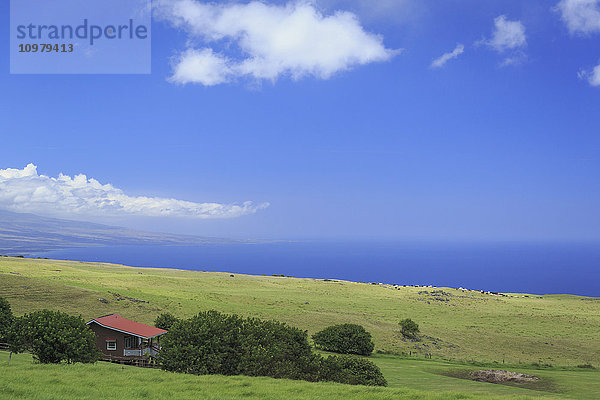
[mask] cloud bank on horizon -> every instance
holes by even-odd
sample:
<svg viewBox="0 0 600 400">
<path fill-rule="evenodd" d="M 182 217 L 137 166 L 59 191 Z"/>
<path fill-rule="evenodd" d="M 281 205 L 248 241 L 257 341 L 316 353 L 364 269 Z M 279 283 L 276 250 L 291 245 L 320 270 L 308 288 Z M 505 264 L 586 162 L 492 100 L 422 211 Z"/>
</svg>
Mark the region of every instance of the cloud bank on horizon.
<svg viewBox="0 0 600 400">
<path fill-rule="evenodd" d="M 56 178 L 38 174 L 36 165 L 30 164 L 22 169 L 0 169 L 0 208 L 18 212 L 27 212 L 56 215 L 115 216 L 185 217 L 203 219 L 232 218 L 255 213 L 268 207 L 269 203 L 257 204 L 246 202 L 238 204 L 200 203 L 171 199 L 141 196 L 135 197 L 126 195 L 123 191 L 109 184 L 103 184 L 82 174 L 72 177 L 61 174 Z"/>
<path fill-rule="evenodd" d="M 338 11 L 330 15 L 324 15 L 310 2 L 302 1 L 276 5 L 255 1 L 243 4 L 233 3 L 222 4 L 201 2 L 194 0 L 155 0 L 155 17 L 164 20 L 185 31 L 188 36 L 187 48 L 179 53 L 173 60 L 173 73 L 169 80 L 178 84 L 196 83 L 206 86 L 212 86 L 234 81 L 240 78 L 249 78 L 258 81 L 274 81 L 283 76 L 288 76 L 295 80 L 308 76 L 326 80 L 336 73 L 362 65 L 389 60 L 400 51 L 386 48 L 380 35 L 367 32 L 361 25 L 356 15 L 346 11 Z M 218 50 L 228 50 L 228 54 Z"/>
</svg>

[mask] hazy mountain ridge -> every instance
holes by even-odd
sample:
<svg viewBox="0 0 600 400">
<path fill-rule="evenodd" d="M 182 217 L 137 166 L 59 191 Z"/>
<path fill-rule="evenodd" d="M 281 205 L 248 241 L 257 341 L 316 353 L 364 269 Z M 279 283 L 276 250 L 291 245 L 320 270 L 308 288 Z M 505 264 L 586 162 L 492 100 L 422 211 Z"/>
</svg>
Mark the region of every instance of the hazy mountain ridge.
<svg viewBox="0 0 600 400">
<path fill-rule="evenodd" d="M 161 233 L 138 231 L 131 229 L 94 223 L 43 217 L 32 214 L 11 212 L 0 210 L 0 254 L 15 255 L 75 247 L 83 247 L 109 245 L 192 245 L 242 243 L 252 243 L 254 240 L 241 240 Z"/>
</svg>

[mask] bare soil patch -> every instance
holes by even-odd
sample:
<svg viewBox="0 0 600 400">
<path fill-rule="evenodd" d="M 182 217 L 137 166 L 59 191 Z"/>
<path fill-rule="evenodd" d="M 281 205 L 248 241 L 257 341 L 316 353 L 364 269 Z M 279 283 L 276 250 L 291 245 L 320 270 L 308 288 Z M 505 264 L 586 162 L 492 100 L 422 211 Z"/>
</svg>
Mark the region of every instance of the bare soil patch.
<svg viewBox="0 0 600 400">
<path fill-rule="evenodd" d="M 498 384 L 510 382 L 519 383 L 526 383 L 539 381 L 539 377 L 531 375 L 503 370 L 498 370 L 489 369 L 485 370 L 471 371 L 473 372 L 468 373 L 472 380 L 483 382 L 494 383 L 498 383 Z"/>
<path fill-rule="evenodd" d="M 517 387 L 538 391 L 559 393 L 559 390 L 552 380 L 545 377 L 541 378 L 537 376 L 522 373 L 503 370 L 485 369 L 487 370 L 478 370 L 454 369 L 456 370 L 437 371 L 438 374 L 455 378 L 488 383 Z"/>
</svg>

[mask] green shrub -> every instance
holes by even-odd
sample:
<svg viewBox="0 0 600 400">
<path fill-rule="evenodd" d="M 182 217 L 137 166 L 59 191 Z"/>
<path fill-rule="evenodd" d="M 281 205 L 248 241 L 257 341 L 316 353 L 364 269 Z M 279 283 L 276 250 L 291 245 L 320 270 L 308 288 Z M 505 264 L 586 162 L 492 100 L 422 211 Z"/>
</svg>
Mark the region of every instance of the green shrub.
<svg viewBox="0 0 600 400">
<path fill-rule="evenodd" d="M 202 375 L 207 374 L 262 376 L 311 381 L 331 381 L 349 384 L 374 385 L 385 386 L 386 382 L 377 366 L 368 360 L 343 356 L 332 356 L 326 359 L 312 351 L 306 332 L 279 322 L 248 318 L 208 311 L 199 314 L 187 320 L 181 320 L 173 324 L 167 334 L 162 337 L 161 342 L 162 349 L 158 356 L 158 361 L 164 370 Z"/>
<path fill-rule="evenodd" d="M 322 368 L 323 373 L 322 380 L 331 381 L 348 384 L 357 385 L 382 386 L 387 386 L 387 382 L 380 370 L 374 363 L 366 359 L 346 355 L 340 356 L 332 355 L 323 361 Z"/>
<path fill-rule="evenodd" d="M 9 334 L 9 343 L 11 351 L 17 353 L 28 350 L 42 363 L 59 363 L 63 361 L 70 363 L 80 362 L 89 363 L 97 361 L 101 354 L 96 347 L 96 335 L 85 324 L 82 318 L 73 316 L 60 312 L 43 310 L 31 313 L 15 319 Z"/>
<path fill-rule="evenodd" d="M 243 334 L 242 347 L 243 348 L 239 373 L 250 376 L 267 376 L 276 378 L 299 379 L 310 381 L 317 381 L 319 374 L 321 357 L 313 353 L 306 331 L 301 330 L 276 321 L 264 321 L 253 318 L 249 318 L 243 321 L 241 330 Z"/>
<path fill-rule="evenodd" d="M 9 303 L 5 298 L 0 297 L 0 343 L 6 343 L 8 339 L 8 334 L 13 323 L 14 317 Z"/>
<path fill-rule="evenodd" d="M 240 343 L 242 339 L 240 335 L 240 328 L 241 322 L 240 318 L 234 315 L 227 315 L 212 311 L 201 313 L 188 320 L 181 321 L 174 324 L 169 332 L 161 338 L 161 352 L 157 355 L 162 368 L 169 371 L 190 373 L 199 375 L 206 374 L 213 374 L 232 375 L 239 374 L 239 368 L 241 348 Z"/>
<path fill-rule="evenodd" d="M 169 313 L 162 313 L 155 319 L 154 326 L 161 329 L 168 330 L 177 322 L 180 320 L 173 315 Z"/>
<path fill-rule="evenodd" d="M 235 315 L 228 315 L 213 311 L 199 313 L 193 318 L 175 323 L 161 341 L 161 351 L 158 356 L 162 368 L 169 371 L 197 374 L 209 374 L 263 376 L 294 379 L 317 380 L 319 371 L 319 357 L 312 353 L 306 332 L 275 321 L 263 321 L 251 318 L 245 319 Z"/>
<path fill-rule="evenodd" d="M 370 355 L 374 348 L 374 344 L 371 338 L 371 334 L 365 330 L 362 326 L 354 324 L 342 324 L 328 327 L 312 336 L 312 338 L 317 348 L 328 351 L 344 354 L 349 354 Z"/>
<path fill-rule="evenodd" d="M 399 324 L 401 328 L 401 332 L 403 336 L 411 338 L 416 336 L 419 331 L 419 325 L 410 319 L 408 318 L 399 322 Z"/>
</svg>

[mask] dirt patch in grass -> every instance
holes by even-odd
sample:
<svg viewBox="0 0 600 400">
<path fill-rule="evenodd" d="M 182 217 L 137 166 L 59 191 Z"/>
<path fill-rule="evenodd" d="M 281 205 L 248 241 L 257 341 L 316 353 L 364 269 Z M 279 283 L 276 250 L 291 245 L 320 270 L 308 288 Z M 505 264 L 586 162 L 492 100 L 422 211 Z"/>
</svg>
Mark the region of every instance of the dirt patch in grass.
<svg viewBox="0 0 600 400">
<path fill-rule="evenodd" d="M 531 375 L 503 370 L 498 370 L 489 369 L 485 370 L 471 371 L 473 372 L 468 373 L 472 380 L 483 382 L 502 384 L 507 382 L 524 383 L 539 381 L 539 377 Z"/>
<path fill-rule="evenodd" d="M 503 370 L 495 370 L 489 369 L 487 370 L 454 370 L 438 371 L 437 373 L 445 376 L 481 382 L 497 384 L 533 390 L 540 391 L 557 393 L 558 389 L 551 379 L 522 373 Z"/>
</svg>

